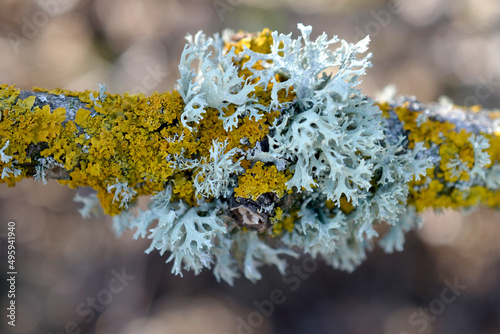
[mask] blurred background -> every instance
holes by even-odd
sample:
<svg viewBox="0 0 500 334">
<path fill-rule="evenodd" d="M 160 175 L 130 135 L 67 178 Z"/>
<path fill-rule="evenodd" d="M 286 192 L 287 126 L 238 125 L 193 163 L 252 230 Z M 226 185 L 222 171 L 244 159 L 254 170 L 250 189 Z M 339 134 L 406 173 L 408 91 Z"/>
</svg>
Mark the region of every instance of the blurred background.
<svg viewBox="0 0 500 334">
<path fill-rule="evenodd" d="M 45 186 L 27 179 L 12 189 L 0 184 L 1 309 L 0 333 L 123 333 L 127 334 L 194 333 L 398 333 L 500 333 L 500 212 L 479 209 L 469 214 L 456 212 L 426 213 L 422 230 L 409 233 L 404 252 L 387 255 L 376 248 L 355 272 L 347 274 L 306 258 L 289 261 L 301 272 L 285 279 L 273 268 L 263 270 L 263 280 L 255 284 L 240 278 L 233 287 L 217 282 L 209 270 L 199 274 L 185 273 L 183 278 L 170 274 L 171 265 L 156 253 L 146 255 L 147 240 L 132 240 L 132 232 L 117 239 L 113 233 L 109 216 L 84 220 L 77 213 L 78 205 L 71 200 L 76 192 L 51 181 Z M 445 94 L 461 105 L 500 106 L 500 3 L 496 0 L 401 0 L 397 1 L 325 0 L 120 0 L 0 0 L 0 83 L 15 84 L 22 89 L 59 87 L 76 90 L 98 89 L 98 83 L 106 83 L 112 93 L 171 91 L 178 77 L 177 65 L 185 43 L 184 36 L 202 29 L 209 35 L 227 29 L 257 31 L 266 27 L 297 36 L 297 22 L 313 25 L 315 37 L 323 31 L 354 42 L 370 34 L 373 67 L 363 79 L 362 87 L 367 95 L 374 96 L 388 84 L 395 83 L 400 93 L 414 95 L 423 101 L 433 101 Z M 7 297 L 5 235 L 9 219 L 16 222 L 17 248 L 17 320 L 15 328 L 6 325 Z M 281 292 L 279 303 L 270 302 L 277 292 Z"/>
</svg>

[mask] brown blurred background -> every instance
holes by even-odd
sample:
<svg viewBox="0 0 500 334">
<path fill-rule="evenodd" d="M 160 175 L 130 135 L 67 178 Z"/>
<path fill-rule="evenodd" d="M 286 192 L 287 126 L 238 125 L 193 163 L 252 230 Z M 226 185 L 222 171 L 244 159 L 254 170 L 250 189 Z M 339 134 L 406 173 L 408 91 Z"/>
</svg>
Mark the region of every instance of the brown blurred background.
<svg viewBox="0 0 500 334">
<path fill-rule="evenodd" d="M 500 213 L 481 209 L 469 214 L 449 212 L 439 215 L 426 213 L 426 223 L 420 231 L 409 233 L 404 252 L 387 255 L 376 248 L 361 267 L 351 274 L 337 271 L 318 262 L 315 270 L 292 283 L 285 281 L 274 268 L 263 270 L 263 280 L 255 284 L 240 278 L 233 287 L 217 282 L 209 270 L 198 276 L 186 272 L 182 278 L 170 274 L 171 265 L 156 253 L 146 255 L 147 240 L 133 241 L 131 232 L 115 239 L 109 217 L 82 220 L 77 211 L 79 205 L 71 201 L 76 192 L 51 181 L 46 186 L 32 181 L 23 181 L 13 188 L 0 185 L 0 233 L 5 233 L 8 220 L 17 222 L 17 327 L 6 326 L 6 279 L 5 238 L 1 239 L 1 312 L 0 333 L 123 333 L 127 334 L 234 333 L 500 333 Z M 433 101 L 445 94 L 461 105 L 500 106 L 500 3 L 496 0 L 402 0 L 398 1 L 324 0 L 168 0 L 42 0 L 36 1 L 0 0 L 0 83 L 14 84 L 23 89 L 60 87 L 77 90 L 98 89 L 98 83 L 106 83 L 112 93 L 170 91 L 178 77 L 177 66 L 187 32 L 193 34 L 202 29 L 209 35 L 227 28 L 255 31 L 267 27 L 297 36 L 296 23 L 312 24 L 314 36 L 323 31 L 354 42 L 368 34 L 372 36 L 373 67 L 363 79 L 362 89 L 372 97 L 388 84 L 395 83 L 400 93 L 415 95 L 424 101 Z M 283 292 L 284 302 L 262 310 L 257 305 L 267 305 L 276 288 Z M 300 259 L 289 261 L 300 268 L 305 262 Z M 459 288 L 449 288 L 454 282 Z"/>
</svg>

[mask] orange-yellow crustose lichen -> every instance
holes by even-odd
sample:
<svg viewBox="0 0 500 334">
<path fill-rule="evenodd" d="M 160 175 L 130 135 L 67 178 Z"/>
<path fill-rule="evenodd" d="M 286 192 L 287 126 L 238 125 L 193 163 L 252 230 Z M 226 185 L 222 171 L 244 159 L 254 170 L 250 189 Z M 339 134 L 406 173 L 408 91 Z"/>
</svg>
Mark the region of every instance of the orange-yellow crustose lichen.
<svg viewBox="0 0 500 334">
<path fill-rule="evenodd" d="M 294 230 L 295 223 L 299 218 L 299 209 L 293 209 L 290 213 L 284 214 L 281 208 L 277 207 L 275 216 L 271 220 L 273 223 L 273 235 L 276 236 L 280 235 L 285 230 L 290 233 Z"/>
<path fill-rule="evenodd" d="M 6 145 L 8 139 L 9 145 L 3 152 L 11 157 L 8 162 L 2 163 L 1 166 L 12 170 L 17 169 L 13 165 L 19 166 L 24 164 L 28 165 L 32 163 L 32 157 L 28 149 L 32 145 L 53 141 L 60 136 L 62 127 L 61 123 L 65 118 L 65 110 L 60 108 L 56 109 L 51 112 L 48 106 L 42 108 L 34 107 L 35 97 L 31 96 L 24 99 L 17 99 L 19 95 L 19 91 L 12 86 L 0 85 L 0 99 L 2 103 L 3 114 L 0 123 L 0 134 L 1 146 Z M 10 175 L 1 179 L 11 187 L 18 181 L 26 177 L 28 170 L 17 167 L 20 171 L 19 176 Z"/>
<path fill-rule="evenodd" d="M 464 130 L 459 131 L 461 132 L 450 131 L 445 142 L 441 144 L 439 152 L 442 160 L 440 164 L 441 172 L 436 175 L 439 177 L 443 177 L 445 181 L 449 182 L 466 181 L 470 180 L 470 176 L 465 169 L 457 172 L 451 163 L 453 160 L 457 160 L 463 163 L 470 171 L 474 164 L 474 151 L 472 145 L 468 139 L 470 135 Z"/>
<path fill-rule="evenodd" d="M 348 214 L 355 210 L 355 208 L 352 204 L 352 202 L 347 199 L 345 195 L 340 196 L 340 206 L 338 207 L 334 201 L 328 200 L 325 201 L 325 205 L 328 209 L 333 210 L 337 208 L 341 208 L 340 209 L 344 214 Z"/>
<path fill-rule="evenodd" d="M 191 205 L 195 205 L 196 202 L 195 198 L 195 191 L 192 180 L 186 172 L 181 172 L 175 174 L 173 182 L 173 186 L 172 190 L 174 195 Z"/>
<path fill-rule="evenodd" d="M 440 161 L 436 166 L 427 170 L 427 175 L 419 180 L 410 182 L 410 195 L 408 199 L 408 204 L 415 206 L 419 212 L 427 208 L 432 208 L 436 209 L 469 207 L 480 204 L 492 207 L 500 205 L 500 191 L 493 191 L 481 186 L 474 186 L 466 190 L 460 190 L 453 184 L 462 181 L 467 181 L 471 178 L 468 173 L 474 165 L 474 150 L 470 141 L 471 134 L 463 130 L 457 131 L 452 123 L 429 119 L 417 125 L 417 118 L 421 112 L 409 110 L 409 102 L 395 108 L 394 111 L 403 125 L 404 129 L 409 131 L 409 147 L 414 148 L 416 142 L 423 142 L 428 149 L 433 145 L 439 145 Z M 486 150 L 490 158 L 490 162 L 486 167 L 488 168 L 500 162 L 500 137 L 492 134 L 481 133 L 489 142 L 489 146 Z M 389 117 L 388 113 L 391 108 L 386 102 L 379 105 L 385 117 Z M 467 169 L 455 170 L 454 161 L 464 165 Z"/>
<path fill-rule="evenodd" d="M 409 147 L 413 149 L 416 142 L 424 142 L 424 145 L 428 148 L 430 147 L 430 143 L 440 144 L 446 139 L 446 134 L 455 128 L 454 124 L 447 122 L 443 122 L 428 120 L 419 126 L 417 126 L 417 117 L 422 112 L 411 111 L 409 108 L 409 103 L 407 102 L 400 106 L 395 108 L 395 111 L 398 116 L 399 120 L 403 122 L 404 129 L 410 131 L 410 133 L 408 137 L 410 142 Z"/>
<path fill-rule="evenodd" d="M 35 95 L 22 100 L 18 98 L 20 91 L 13 86 L 1 85 L 0 98 L 3 113 L 0 123 L 0 145 L 10 142 L 4 153 L 13 157 L 8 163 L 0 163 L 0 167 L 14 168 L 14 164 L 21 170 L 19 175 L 10 174 L 0 180 L 12 186 L 18 181 L 34 174 L 35 158 L 51 157 L 68 171 L 68 178 L 58 181 L 75 189 L 79 186 L 89 186 L 95 189 L 105 212 L 111 215 L 119 214 L 123 207 L 112 192 L 108 192 L 108 187 L 118 182 L 125 184 L 136 193 L 135 197 L 149 194 L 164 189 L 165 183 L 171 181 L 173 185 L 173 197 L 182 199 L 196 206 L 192 177 L 192 173 L 176 171 L 172 160 L 174 156 L 197 159 L 209 158 L 210 148 L 214 140 L 227 141 L 226 152 L 236 147 L 245 151 L 266 137 L 271 125 L 280 114 L 279 110 L 261 115 L 259 120 L 243 117 L 232 131 L 225 131 L 217 109 L 207 108 L 202 119 L 193 132 L 182 126 L 180 119 L 184 105 L 181 96 L 176 91 L 169 93 L 155 93 L 149 97 L 142 95 L 107 95 L 102 102 L 91 101 L 90 95 L 99 96 L 98 91 L 73 92 L 61 89 L 50 90 L 34 89 L 37 91 L 77 98 L 87 106 L 77 111 L 74 120 L 66 119 L 66 110 L 62 108 L 51 110 L 49 106 L 34 107 Z M 272 39 L 269 32 L 264 31 L 257 36 L 249 37 L 227 45 L 241 51 L 244 44 L 255 52 L 269 52 Z M 281 194 L 284 190 L 285 177 L 276 171 L 276 167 L 270 166 L 267 176 L 275 179 L 267 180 L 276 186 L 268 188 Z M 252 93 L 261 105 L 270 105 L 272 84 L 264 89 L 259 87 Z M 294 92 L 282 90 L 278 94 L 281 102 L 294 101 Z M 234 112 L 235 107 L 229 104 L 226 114 Z M 32 145 L 39 145 L 39 150 L 30 149 Z M 244 194 L 240 192 L 241 196 L 251 197 L 256 194 Z M 240 75 L 245 76 L 244 71 L 240 70 Z M 236 154 L 235 161 L 241 157 Z"/>
<path fill-rule="evenodd" d="M 279 197 L 282 197 L 287 191 L 286 182 L 291 179 L 292 176 L 290 172 L 281 172 L 277 170 L 276 166 L 273 165 L 269 166 L 265 166 L 263 162 L 257 161 L 252 168 L 248 169 L 245 173 L 238 178 L 238 187 L 234 189 L 236 197 L 250 198 L 255 201 L 260 195 L 271 192 L 275 194 Z"/>
<path fill-rule="evenodd" d="M 487 168 L 500 164 L 500 133 L 498 133 L 493 134 L 484 134 L 484 136 L 488 141 L 490 146 L 486 149 L 486 151 L 489 155 L 490 159 L 490 163 L 486 165 Z"/>
<path fill-rule="evenodd" d="M 226 49 L 229 49 L 234 46 L 235 54 L 241 53 L 244 49 L 244 47 L 248 48 L 253 51 L 259 53 L 266 54 L 271 52 L 271 45 L 273 41 L 270 29 L 265 29 L 257 35 L 244 35 L 241 39 L 236 42 L 227 42 L 225 46 Z M 252 75 L 251 71 L 248 69 L 240 70 L 240 74 L 246 78 Z M 239 62 L 235 62 L 238 66 L 242 67 L 244 63 L 249 60 L 249 56 L 244 56 Z M 263 67 L 260 60 L 252 68 L 258 69 L 262 69 Z M 243 32 L 239 32 L 239 34 L 243 34 Z"/>
<path fill-rule="evenodd" d="M 256 121 L 244 117 L 235 131 L 226 132 L 216 110 L 207 109 L 205 118 L 201 120 L 196 132 L 192 133 L 181 125 L 180 118 L 183 108 L 182 100 L 177 92 L 160 94 L 156 93 L 147 98 L 142 95 L 108 95 L 99 107 L 86 98 L 90 92 L 80 93 L 59 90 L 48 93 L 62 94 L 78 97 L 97 113 L 92 116 L 89 110 L 83 109 L 78 110 L 74 121 L 67 121 L 62 125 L 66 112 L 62 107 L 51 112 L 48 105 L 42 108 L 32 108 L 36 97 L 32 96 L 5 109 L 4 116 L 0 125 L 0 138 L 10 138 L 11 144 L 5 153 L 13 155 L 17 165 L 25 163 L 35 163 L 26 154 L 29 145 L 43 143 L 48 146 L 39 153 L 41 157 L 51 156 L 69 172 L 69 180 L 58 181 L 73 188 L 80 186 L 89 186 L 95 189 L 106 213 L 113 215 L 121 212 L 120 203 L 114 200 L 114 195 L 106 190 L 108 186 L 117 182 L 126 183 L 137 192 L 137 196 L 149 194 L 162 189 L 167 181 L 174 180 L 174 194 L 194 204 L 192 193 L 192 181 L 185 177 L 173 177 L 175 170 L 171 164 L 167 162 L 168 155 L 183 154 L 188 157 L 207 157 L 213 140 L 228 140 L 227 150 L 237 147 L 244 149 L 267 136 L 270 123 L 276 115 L 268 115 Z M 27 176 L 26 170 L 22 170 L 22 174 L 16 177 L 8 177 L 1 180 L 12 185 L 17 181 Z M 13 95 L 18 94 L 18 90 L 10 88 Z M 243 138 L 248 138 L 248 143 L 241 143 Z M 182 138 L 182 140 L 167 140 L 173 138 Z M 2 86 L 2 95 L 7 93 Z"/>
<path fill-rule="evenodd" d="M 235 35 L 238 36 L 244 35 L 236 42 L 227 42 L 225 48 L 229 50 L 231 46 L 235 46 L 235 53 L 238 54 L 244 50 L 244 46 L 250 49 L 255 52 L 259 53 L 266 54 L 271 52 L 271 45 L 273 41 L 271 31 L 265 27 L 262 31 L 255 35 L 246 34 L 242 31 L 240 31 Z"/>
</svg>

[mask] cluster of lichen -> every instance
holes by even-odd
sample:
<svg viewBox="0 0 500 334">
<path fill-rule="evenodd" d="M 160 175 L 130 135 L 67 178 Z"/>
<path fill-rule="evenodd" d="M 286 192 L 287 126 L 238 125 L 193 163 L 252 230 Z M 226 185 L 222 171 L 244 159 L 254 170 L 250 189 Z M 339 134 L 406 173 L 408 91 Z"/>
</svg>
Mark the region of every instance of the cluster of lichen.
<svg viewBox="0 0 500 334">
<path fill-rule="evenodd" d="M 65 110 L 60 108 L 51 111 L 49 105 L 42 108 L 37 107 L 33 108 L 35 100 L 35 96 L 31 96 L 24 99 L 18 99 L 19 91 L 12 86 L 0 85 L 0 91 L 1 111 L 0 132 L 1 144 L 3 147 L 3 154 L 9 158 L 2 159 L 1 165 L 3 172 L 1 181 L 8 183 L 11 187 L 18 181 L 29 176 L 34 171 L 33 160 L 37 158 L 38 152 L 36 145 L 46 146 L 54 143 L 58 141 L 65 128 L 62 123 L 65 119 Z M 71 152 L 71 147 L 68 147 L 68 151 Z M 67 128 L 71 127 L 70 123 Z M 11 171 L 11 173 L 5 171 Z"/>
<path fill-rule="evenodd" d="M 138 196 L 153 194 L 163 189 L 168 182 L 172 182 L 174 197 L 195 206 L 200 195 L 195 193 L 192 180 L 197 177 L 196 171 L 178 170 L 176 162 L 180 156 L 183 160 L 208 159 L 210 147 L 214 141 L 227 142 L 226 152 L 238 147 L 240 153 L 233 157 L 235 161 L 245 157 L 244 153 L 266 137 L 275 118 L 281 115 L 279 110 L 264 114 L 259 120 L 243 117 L 232 131 L 225 131 L 217 109 L 207 108 L 200 123 L 191 130 L 181 124 L 180 119 L 184 104 L 178 93 L 155 93 L 148 97 L 141 95 L 122 95 L 108 94 L 101 100 L 91 99 L 100 93 L 94 91 L 74 92 L 61 89 L 51 90 L 36 89 L 34 91 L 77 98 L 87 106 L 78 110 L 73 120 L 67 119 L 67 110 L 61 107 L 52 111 L 47 103 L 41 108 L 35 106 L 35 95 L 22 100 L 18 98 L 20 91 L 13 86 L 1 85 L 0 90 L 1 109 L 3 114 L 0 124 L 0 145 L 10 141 L 5 153 L 13 159 L 0 164 L 0 168 L 20 169 L 20 173 L 6 175 L 0 181 L 13 185 L 21 179 L 33 176 L 40 157 L 51 157 L 67 171 L 67 177 L 58 181 L 72 188 L 88 186 L 96 190 L 105 213 L 115 215 L 121 212 L 125 206 L 108 187 L 118 183 L 125 184 L 135 195 L 128 201 L 134 201 Z M 249 170 L 240 176 L 236 192 L 238 196 L 256 199 L 263 193 L 273 192 L 282 197 L 286 188 L 285 184 L 291 172 L 277 171 L 275 166 L 266 166 L 261 162 L 253 163 L 243 159 L 241 165 Z M 227 48 L 235 47 L 238 54 L 244 45 L 256 52 L 268 52 L 271 38 L 268 30 L 227 44 Z M 263 106 L 269 105 L 272 84 L 265 90 L 259 87 L 252 93 Z M 293 101 L 295 94 L 283 90 L 278 93 L 283 101 Z M 229 105 L 224 112 L 226 117 L 235 111 L 235 105 Z M 242 77 L 249 75 L 244 69 L 240 71 Z M 257 169 L 265 173 L 255 176 Z M 253 182 L 257 176 L 261 182 Z"/>
<path fill-rule="evenodd" d="M 264 264 L 275 264 L 282 273 L 287 266 L 277 255 L 297 255 L 292 249 L 302 249 L 313 257 L 320 256 L 336 268 L 351 270 L 362 261 L 378 233 L 373 225 L 385 222 L 392 228 L 379 242 L 387 252 L 403 249 L 404 233 L 415 227 L 418 220 L 415 213 L 425 209 L 466 208 L 478 205 L 500 207 L 500 135 L 483 115 L 471 125 L 429 109 L 414 99 L 404 98 L 376 104 L 358 90 L 359 78 L 370 65 L 371 54 L 359 58 L 368 48 L 368 37 L 354 44 L 322 34 L 314 41 L 310 38 L 312 27 L 298 24 L 302 36 L 297 39 L 266 29 L 256 34 L 239 33 L 208 38 L 200 32 L 189 37 L 179 65 L 180 78 L 175 91 L 150 95 L 108 94 L 102 84 L 99 91 L 73 92 L 61 89 L 26 92 L 7 85 L 0 85 L 0 181 L 11 186 L 27 176 L 42 180 L 51 177 L 72 188 L 86 186 L 95 189 L 96 195 L 74 198 L 84 202 L 83 213 L 94 212 L 98 198 L 103 211 L 113 217 L 113 226 L 118 234 L 127 229 L 137 229 L 134 235 L 153 239 L 148 250 L 172 251 L 168 261 L 174 260 L 173 272 L 181 274 L 181 269 L 198 271 L 215 263 L 214 275 L 231 283 L 241 270 L 247 278 L 255 281 L 261 277 L 257 268 Z M 152 195 L 146 211 L 127 208 L 142 195 Z M 500 114 L 490 113 L 497 125 Z M 339 42 L 338 49 L 330 50 L 331 46 Z"/>
<path fill-rule="evenodd" d="M 410 103 L 406 102 L 392 109 L 389 103 L 383 103 L 379 105 L 387 119 L 390 112 L 394 112 L 402 123 L 403 127 L 407 132 L 409 147 L 413 148 L 417 142 L 423 142 L 426 148 L 432 148 L 440 155 L 433 167 L 428 169 L 426 177 L 410 182 L 410 192 L 407 203 L 416 207 L 418 212 L 430 208 L 441 210 L 447 208 L 459 209 L 482 205 L 494 208 L 500 206 L 500 190 L 490 189 L 482 185 L 474 185 L 470 187 L 460 187 L 460 183 L 470 181 L 471 177 L 470 173 L 476 162 L 474 149 L 471 139 L 472 134 L 464 129 L 457 130 L 456 125 L 449 121 L 438 120 L 425 116 L 423 110 L 414 110 L 410 108 Z M 488 146 L 485 150 L 489 157 L 489 162 L 483 168 L 488 169 L 500 162 L 500 134 L 480 132 L 474 135 L 482 136 L 487 140 Z M 462 169 L 455 169 L 456 164 L 462 165 Z M 492 112 L 490 117 L 494 118 L 496 114 Z M 473 110 L 479 110 L 476 105 Z"/>
<path fill-rule="evenodd" d="M 67 120 L 65 108 L 50 109 L 49 105 L 34 108 L 35 96 L 18 99 L 19 91 L 12 86 L 2 85 L 0 91 L 2 118 L 0 125 L 1 146 L 10 143 L 4 152 L 13 158 L 1 167 L 21 170 L 17 176 L 10 175 L 1 179 L 12 186 L 16 181 L 33 175 L 34 160 L 40 157 L 52 157 L 69 172 L 69 178 L 60 182 L 74 188 L 80 186 L 90 186 L 96 190 L 106 213 L 113 215 L 121 211 L 120 203 L 113 200 L 113 194 L 107 191 L 108 186 L 117 182 L 126 183 L 137 192 L 137 196 L 151 194 L 163 188 L 166 182 L 173 181 L 175 194 L 192 205 L 196 204 L 191 175 L 187 172 L 176 170 L 171 158 L 177 154 L 189 159 L 207 157 L 211 143 L 215 140 L 228 141 L 227 152 L 236 147 L 245 151 L 267 136 L 270 126 L 281 111 L 263 115 L 259 122 L 246 117 L 240 120 L 238 125 L 233 131 L 225 131 L 216 110 L 208 109 L 196 130 L 192 132 L 180 124 L 183 102 L 177 92 L 157 94 L 146 98 L 142 95 L 107 95 L 104 100 L 97 103 L 89 98 L 91 91 L 77 93 L 60 89 L 48 91 L 35 89 L 53 94 L 77 97 L 88 107 L 79 109 L 74 120 Z M 394 110 L 408 132 L 409 148 L 414 148 L 416 142 L 424 142 L 427 149 L 432 144 L 438 145 L 441 159 L 438 165 L 427 172 L 432 181 L 426 188 L 415 188 L 424 184 L 426 180 L 412 182 L 411 197 L 409 203 L 421 210 L 427 207 L 437 208 L 470 206 L 479 202 L 496 207 L 500 202 L 500 193 L 478 186 L 465 192 L 448 186 L 460 180 L 468 180 L 469 176 L 464 169 L 457 174 L 452 171 L 449 163 L 451 159 L 459 159 L 471 168 L 474 163 L 474 156 L 468 133 L 464 130 L 457 132 L 453 123 L 429 119 L 418 124 L 417 119 L 422 112 L 410 110 L 407 103 Z M 285 184 L 290 178 L 290 173 L 278 172 L 275 165 L 258 162 L 251 167 L 250 162 L 245 160 L 242 164 L 248 170 L 240 176 L 235 192 L 236 196 L 255 200 L 264 193 L 273 192 L 281 198 L 287 190 Z M 234 46 L 237 55 L 243 50 L 243 45 L 255 52 L 268 53 L 273 38 L 267 29 L 256 35 L 246 35 L 238 41 L 226 45 L 227 50 Z M 487 150 L 491 158 L 490 166 L 499 163 L 500 141 L 498 136 L 491 134 L 483 134 L 491 144 Z M 271 86 L 264 90 L 257 86 L 254 94 L 262 105 L 269 105 Z M 293 92 L 280 91 L 282 101 L 293 101 Z M 248 69 L 240 69 L 241 76 L 247 78 L 251 74 Z M 231 104 L 226 110 L 225 117 L 234 112 L 236 108 Z M 383 104 L 379 107 L 386 112 L 389 108 L 388 104 Z M 241 67 L 248 59 L 244 58 L 236 63 Z M 257 63 L 256 68 L 264 65 Z"/>
<path fill-rule="evenodd" d="M 245 198 L 250 198 L 255 201 L 261 195 L 265 193 L 271 192 L 275 194 L 279 197 L 283 197 L 286 192 L 291 192 L 287 188 L 285 184 L 290 178 L 290 172 L 284 173 L 278 171 L 275 165 L 265 166 L 263 162 L 257 161 L 252 168 L 247 169 L 245 173 L 239 177 L 238 187 L 235 190 L 235 196 Z"/>
</svg>

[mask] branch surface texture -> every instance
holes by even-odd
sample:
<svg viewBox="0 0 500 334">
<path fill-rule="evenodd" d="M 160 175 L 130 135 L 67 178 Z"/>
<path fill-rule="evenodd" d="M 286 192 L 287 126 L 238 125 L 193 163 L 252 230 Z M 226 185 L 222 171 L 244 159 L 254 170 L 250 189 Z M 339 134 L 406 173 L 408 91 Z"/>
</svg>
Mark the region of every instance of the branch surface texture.
<svg viewBox="0 0 500 334">
<path fill-rule="evenodd" d="M 144 96 L 108 94 L 103 84 L 98 91 L 73 92 L 60 89 L 21 91 L 13 86 L 0 85 L 0 181 L 11 186 L 25 178 L 32 177 L 43 182 L 50 177 L 69 187 L 91 187 L 97 192 L 87 197 L 76 195 L 75 200 L 83 203 L 82 216 L 102 212 L 112 216 L 117 235 L 128 229 L 135 229 L 135 237 L 150 238 L 151 244 L 147 251 L 169 252 L 174 274 L 193 269 L 196 274 L 205 267 L 212 268 L 217 279 L 231 283 L 242 274 L 253 282 L 262 278 L 258 267 L 274 264 L 283 274 L 287 269 L 283 255 L 296 256 L 301 252 L 321 258 L 334 267 L 351 271 L 365 259 L 366 253 L 376 241 L 388 252 L 403 249 L 404 233 L 420 225 L 419 213 L 426 209 L 500 207 L 500 112 L 458 107 L 445 100 L 430 105 L 405 97 L 374 101 L 357 89 L 358 79 L 371 64 L 367 37 L 356 44 L 322 34 L 314 41 L 310 39 L 311 27 L 299 24 L 300 38 L 265 30 L 256 34 L 226 32 L 211 38 L 201 33 L 189 37 L 179 66 L 180 76 L 175 91 Z M 137 197 L 150 194 L 149 209 L 142 211 L 135 205 Z M 390 231 L 379 237 L 379 224 L 390 225 Z"/>
</svg>

